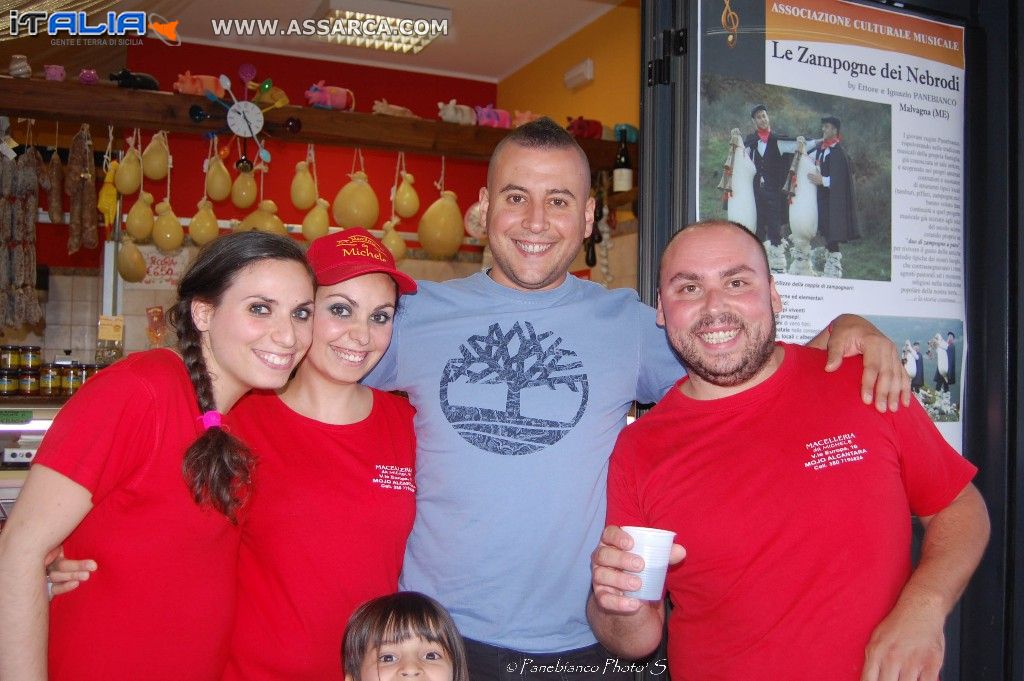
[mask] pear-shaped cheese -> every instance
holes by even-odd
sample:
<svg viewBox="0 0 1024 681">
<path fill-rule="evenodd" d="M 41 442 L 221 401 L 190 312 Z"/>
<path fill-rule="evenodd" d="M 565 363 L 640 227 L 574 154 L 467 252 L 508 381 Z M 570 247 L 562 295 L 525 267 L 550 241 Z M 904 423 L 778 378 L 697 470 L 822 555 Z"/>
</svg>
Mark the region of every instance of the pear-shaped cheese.
<svg viewBox="0 0 1024 681">
<path fill-rule="evenodd" d="M 167 177 L 169 165 L 169 157 L 166 133 L 161 131 L 153 135 L 152 139 L 142 154 L 142 169 L 145 177 L 151 180 L 161 180 Z"/>
<path fill-rule="evenodd" d="M 205 186 L 207 195 L 214 201 L 221 201 L 228 197 L 231 192 L 232 182 L 229 173 L 222 160 L 219 156 L 214 156 L 209 159 L 206 173 Z"/>
<path fill-rule="evenodd" d="M 148 192 L 142 192 L 128 213 L 126 221 L 126 230 L 135 242 L 144 242 L 150 238 L 154 224 L 154 218 L 152 206 L 154 197 Z"/>
<path fill-rule="evenodd" d="M 184 231 L 180 222 L 167 201 L 162 201 L 156 207 L 157 217 L 154 224 L 152 235 L 153 243 L 162 251 L 174 251 L 181 247 L 184 239 Z"/>
<path fill-rule="evenodd" d="M 419 209 L 420 203 L 418 195 L 413 187 L 414 179 L 413 174 L 402 172 L 402 181 L 397 188 L 395 193 L 394 206 L 396 214 L 402 217 L 407 218 L 411 217 L 417 213 Z"/>
<path fill-rule="evenodd" d="M 329 204 L 325 199 L 318 198 L 315 205 L 306 215 L 302 223 L 302 233 L 305 239 L 311 241 L 327 234 L 329 230 L 329 221 L 330 217 L 328 212 Z"/>
<path fill-rule="evenodd" d="M 296 171 L 291 184 L 290 194 L 292 203 L 297 210 L 309 210 L 316 202 L 317 197 L 315 184 L 306 161 L 301 161 L 296 164 Z"/>
<path fill-rule="evenodd" d="M 461 246 L 464 233 L 463 216 L 456 202 L 456 195 L 451 191 L 444 191 L 439 199 L 428 207 L 421 218 L 418 230 L 419 241 L 428 255 L 436 259 L 449 259 L 455 256 Z"/>
<path fill-rule="evenodd" d="M 128 282 L 140 282 L 145 278 L 147 271 L 145 259 L 129 235 L 125 234 L 119 246 L 116 259 L 118 272 L 123 279 Z"/>
<path fill-rule="evenodd" d="M 130 195 L 140 190 L 142 174 L 141 162 L 138 150 L 133 147 L 126 152 L 119 165 L 115 173 L 114 182 L 118 192 L 123 195 Z"/>
<path fill-rule="evenodd" d="M 252 172 L 241 171 L 232 185 L 231 194 L 232 203 L 238 208 L 244 209 L 252 205 L 256 201 L 257 195 L 257 186 Z"/>
<path fill-rule="evenodd" d="M 344 229 L 355 227 L 361 227 L 371 230 L 376 223 L 379 215 L 379 205 L 378 200 L 372 188 L 369 184 L 366 173 L 360 171 L 352 174 L 349 182 L 340 189 L 334 200 L 332 207 L 333 216 L 338 226 Z"/>
<path fill-rule="evenodd" d="M 216 238 L 219 234 L 219 226 L 210 201 L 206 199 L 202 199 L 197 205 L 197 211 L 191 220 L 189 226 L 189 236 L 195 245 L 202 246 Z"/>
</svg>

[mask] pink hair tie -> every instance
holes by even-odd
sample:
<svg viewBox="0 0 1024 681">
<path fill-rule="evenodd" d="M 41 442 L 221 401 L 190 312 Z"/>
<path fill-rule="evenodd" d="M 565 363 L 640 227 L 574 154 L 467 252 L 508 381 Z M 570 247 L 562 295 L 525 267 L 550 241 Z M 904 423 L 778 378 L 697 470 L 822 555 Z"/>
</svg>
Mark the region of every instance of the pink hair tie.
<svg viewBox="0 0 1024 681">
<path fill-rule="evenodd" d="M 208 430 L 213 427 L 221 427 L 222 421 L 222 415 L 220 412 L 213 410 L 204 412 L 197 420 L 201 420 L 204 430 Z"/>
</svg>

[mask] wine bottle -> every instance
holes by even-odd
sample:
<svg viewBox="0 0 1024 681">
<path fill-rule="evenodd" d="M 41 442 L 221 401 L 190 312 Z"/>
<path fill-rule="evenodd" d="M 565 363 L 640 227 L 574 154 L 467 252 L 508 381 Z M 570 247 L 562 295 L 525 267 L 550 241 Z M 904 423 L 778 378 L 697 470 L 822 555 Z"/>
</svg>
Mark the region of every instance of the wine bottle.
<svg viewBox="0 0 1024 681">
<path fill-rule="evenodd" d="M 620 130 L 619 135 L 619 144 L 613 167 L 612 192 L 622 192 L 631 190 L 633 187 L 633 172 L 630 161 L 626 141 L 626 130 Z"/>
</svg>

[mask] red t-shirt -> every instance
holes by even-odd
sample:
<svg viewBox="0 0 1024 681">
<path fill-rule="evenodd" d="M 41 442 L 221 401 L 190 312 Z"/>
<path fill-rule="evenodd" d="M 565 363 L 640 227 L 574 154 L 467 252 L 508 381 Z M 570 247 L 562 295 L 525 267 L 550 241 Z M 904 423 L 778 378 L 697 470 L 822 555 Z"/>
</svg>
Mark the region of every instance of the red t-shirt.
<svg viewBox="0 0 1024 681">
<path fill-rule="evenodd" d="M 415 515 L 413 408 L 403 399 L 374 389 L 374 405 L 367 419 L 351 425 L 328 425 L 297 414 L 272 393 L 251 393 L 234 406 L 227 419 L 231 430 L 249 444 L 258 459 L 251 498 L 243 512 L 236 621 L 225 679 L 255 681 L 342 679 L 341 646 L 345 624 L 355 608 L 367 600 L 396 591 L 406 543 Z"/>
<path fill-rule="evenodd" d="M 692 400 L 674 388 L 652 411 L 622 432 L 612 457 L 609 479 L 608 524 L 652 526 L 677 532 L 676 541 L 687 549 L 687 558 L 669 571 L 666 585 L 674 606 L 669 623 L 669 669 L 674 681 L 859 681 L 869 634 L 890 611 L 911 572 L 911 514 L 928 517 L 944 508 L 969 482 L 977 470 L 946 443 L 918 403 L 883 415 L 860 401 L 861 360 L 849 357 L 835 374 L 824 373 L 825 353 L 784 343 L 785 360 L 768 380 L 738 395 L 711 401 Z"/>
<path fill-rule="evenodd" d="M 68 477 L 91 491 L 93 508 L 63 544 L 67 556 L 96 559 L 99 569 L 78 589 L 53 600 L 50 612 L 49 679 L 74 681 L 217 680 L 224 664 L 234 605 L 235 568 L 239 534 L 223 515 L 194 503 L 181 471 L 184 452 L 201 433 L 194 391 L 182 360 L 170 349 L 135 353 L 98 373 L 61 409 L 39 448 L 35 461 Z"/>
</svg>

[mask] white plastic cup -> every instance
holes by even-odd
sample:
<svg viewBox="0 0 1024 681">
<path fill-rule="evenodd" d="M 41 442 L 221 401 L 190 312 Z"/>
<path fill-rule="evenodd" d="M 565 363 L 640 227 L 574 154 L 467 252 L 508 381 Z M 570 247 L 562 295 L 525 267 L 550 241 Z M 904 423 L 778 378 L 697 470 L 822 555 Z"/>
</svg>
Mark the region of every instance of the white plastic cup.
<svg viewBox="0 0 1024 681">
<path fill-rule="evenodd" d="M 620 528 L 632 537 L 634 545 L 630 552 L 643 558 L 645 566 L 641 572 L 630 572 L 641 578 L 641 588 L 635 591 L 628 591 L 624 594 L 641 600 L 658 601 L 662 599 L 664 584 L 675 533 L 670 531 L 646 527 L 624 526 Z"/>
</svg>

